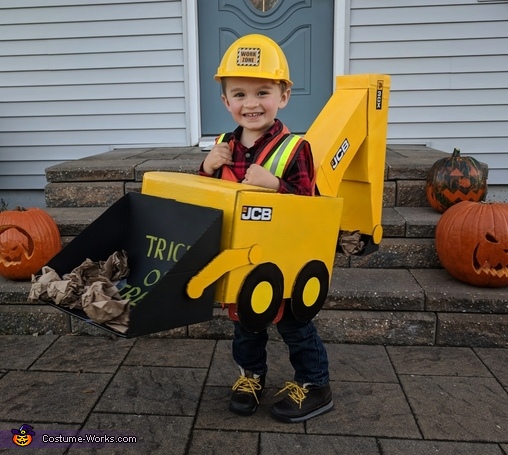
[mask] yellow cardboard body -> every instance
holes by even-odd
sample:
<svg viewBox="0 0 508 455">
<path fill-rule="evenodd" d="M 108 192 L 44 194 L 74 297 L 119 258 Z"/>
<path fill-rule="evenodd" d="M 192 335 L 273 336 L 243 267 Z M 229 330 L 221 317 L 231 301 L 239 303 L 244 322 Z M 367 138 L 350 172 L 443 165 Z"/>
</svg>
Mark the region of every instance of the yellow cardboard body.
<svg viewBox="0 0 508 455">
<path fill-rule="evenodd" d="M 276 263 L 284 275 L 284 299 L 291 296 L 292 286 L 298 272 L 310 260 L 316 258 L 324 262 L 331 274 L 340 222 L 342 202 L 341 198 L 317 197 L 306 197 L 274 193 L 262 188 L 194 175 L 166 172 L 149 172 L 144 175 L 142 190 L 143 194 L 162 197 L 170 197 L 178 201 L 196 205 L 222 209 L 224 214 L 221 247 L 222 253 L 241 251 L 240 255 L 229 254 L 228 260 L 211 261 L 209 269 L 205 269 L 189 283 L 192 295 L 198 295 L 197 289 L 208 286 L 219 277 L 215 300 L 222 303 L 235 303 L 240 289 L 245 277 L 258 261 Z M 256 208 L 255 214 L 249 219 L 245 219 L 245 208 Z M 265 210 L 266 218 L 270 213 L 270 220 L 263 220 L 260 209 Z"/>
<path fill-rule="evenodd" d="M 194 175 L 165 172 L 147 172 L 143 177 L 142 193 L 197 205 L 223 210 L 223 228 L 221 240 L 221 253 L 190 281 L 187 288 L 190 296 L 199 296 L 205 287 L 217 280 L 216 301 L 225 304 L 237 303 L 238 295 L 246 276 L 260 262 L 272 262 L 281 269 L 284 279 L 283 298 L 290 298 L 298 272 L 310 261 L 319 260 L 325 264 L 331 278 L 339 231 L 358 231 L 372 237 L 374 244 L 381 242 L 382 232 L 381 222 L 390 77 L 386 75 L 367 74 L 337 77 L 337 89 L 309 129 L 305 137 L 311 144 L 317 176 L 318 197 L 306 197 L 276 193 L 269 189 Z M 310 301 L 317 291 L 310 286 L 308 292 Z"/>
</svg>

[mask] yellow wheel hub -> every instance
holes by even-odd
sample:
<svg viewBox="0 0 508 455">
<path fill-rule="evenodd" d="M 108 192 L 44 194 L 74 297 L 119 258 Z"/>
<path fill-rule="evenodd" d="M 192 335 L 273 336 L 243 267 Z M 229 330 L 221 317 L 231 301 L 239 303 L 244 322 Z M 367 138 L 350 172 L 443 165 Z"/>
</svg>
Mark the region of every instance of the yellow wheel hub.
<svg viewBox="0 0 508 455">
<path fill-rule="evenodd" d="M 318 278 L 312 277 L 306 282 L 303 292 L 303 302 L 305 306 L 310 307 L 315 304 L 318 298 L 320 290 L 320 283 Z"/>
<path fill-rule="evenodd" d="M 273 290 L 271 285 L 268 281 L 263 281 L 258 284 L 255 288 L 252 294 L 251 303 L 252 308 L 255 313 L 260 314 L 264 313 L 269 307 L 273 299 Z"/>
</svg>

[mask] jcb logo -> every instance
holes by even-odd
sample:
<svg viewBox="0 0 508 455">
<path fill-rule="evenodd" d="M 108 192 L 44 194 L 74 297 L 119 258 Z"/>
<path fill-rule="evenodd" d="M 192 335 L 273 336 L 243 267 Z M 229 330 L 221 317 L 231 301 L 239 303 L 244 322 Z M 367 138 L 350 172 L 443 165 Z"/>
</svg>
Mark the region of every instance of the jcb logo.
<svg viewBox="0 0 508 455">
<path fill-rule="evenodd" d="M 349 149 L 350 145 L 347 139 L 348 138 L 346 138 L 341 145 L 332 159 L 330 164 L 331 164 L 332 169 L 335 170 L 346 152 Z"/>
<path fill-rule="evenodd" d="M 261 221 L 271 221 L 272 217 L 272 209 L 273 208 L 269 207 L 244 206 L 243 205 L 241 217 L 242 220 Z"/>
</svg>

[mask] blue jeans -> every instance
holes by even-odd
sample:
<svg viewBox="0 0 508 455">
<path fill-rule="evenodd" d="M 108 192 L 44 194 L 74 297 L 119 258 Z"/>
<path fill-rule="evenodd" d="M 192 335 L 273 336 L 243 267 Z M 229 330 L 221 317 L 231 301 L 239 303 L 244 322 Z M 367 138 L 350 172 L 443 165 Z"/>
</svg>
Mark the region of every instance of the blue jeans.
<svg viewBox="0 0 508 455">
<path fill-rule="evenodd" d="M 294 381 L 301 384 L 310 383 L 320 387 L 329 383 L 329 378 L 327 352 L 312 321 L 303 323 L 294 317 L 287 300 L 283 316 L 277 324 L 277 328 L 279 333 L 289 349 L 289 358 L 294 370 Z M 261 375 L 266 374 L 267 370 L 267 356 L 266 347 L 268 339 L 267 329 L 255 334 L 246 330 L 235 320 L 234 325 L 234 337 L 232 346 L 233 356 L 236 363 L 245 370 Z"/>
</svg>

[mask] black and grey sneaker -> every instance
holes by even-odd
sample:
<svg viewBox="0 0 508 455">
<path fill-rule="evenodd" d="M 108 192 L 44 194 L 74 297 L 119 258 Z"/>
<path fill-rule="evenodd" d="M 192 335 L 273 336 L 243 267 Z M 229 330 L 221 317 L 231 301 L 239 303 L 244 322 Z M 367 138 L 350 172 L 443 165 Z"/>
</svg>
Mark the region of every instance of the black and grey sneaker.
<svg viewBox="0 0 508 455">
<path fill-rule="evenodd" d="M 333 406 L 332 394 L 329 384 L 319 387 L 308 384 L 301 386 L 295 382 L 286 382 L 286 386 L 281 390 L 277 394 L 287 391 L 288 395 L 282 400 L 271 406 L 270 411 L 274 417 L 283 422 L 292 423 L 302 422 L 332 410 Z"/>
<path fill-rule="evenodd" d="M 230 399 L 229 407 L 230 411 L 243 416 L 249 416 L 255 413 L 259 404 L 259 398 L 264 390 L 265 382 L 265 375 L 256 375 L 242 369 L 239 379 L 235 383 L 232 388 L 233 393 Z"/>
</svg>

